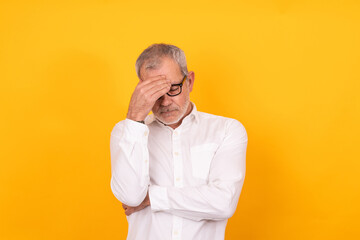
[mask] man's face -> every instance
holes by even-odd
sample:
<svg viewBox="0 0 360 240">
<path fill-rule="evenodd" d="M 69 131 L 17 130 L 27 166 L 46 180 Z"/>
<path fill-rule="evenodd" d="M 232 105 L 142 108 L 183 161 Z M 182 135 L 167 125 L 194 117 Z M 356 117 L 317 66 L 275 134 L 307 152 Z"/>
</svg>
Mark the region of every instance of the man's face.
<svg viewBox="0 0 360 240">
<path fill-rule="evenodd" d="M 159 98 L 155 103 L 152 109 L 152 111 L 156 118 L 163 123 L 173 128 L 178 127 L 181 123 L 183 118 L 189 114 L 192 108 L 189 95 L 192 89 L 193 84 L 194 72 L 189 72 L 188 76 L 188 80 L 185 81 L 182 87 L 182 93 L 176 96 L 171 97 L 166 94 Z M 169 58 L 165 57 L 161 61 L 162 63 L 158 69 L 148 70 L 141 69 L 141 75 L 143 80 L 148 79 L 146 78 L 162 75 L 171 81 L 171 84 L 178 84 L 182 82 L 183 76 L 177 63 L 173 60 Z"/>
</svg>

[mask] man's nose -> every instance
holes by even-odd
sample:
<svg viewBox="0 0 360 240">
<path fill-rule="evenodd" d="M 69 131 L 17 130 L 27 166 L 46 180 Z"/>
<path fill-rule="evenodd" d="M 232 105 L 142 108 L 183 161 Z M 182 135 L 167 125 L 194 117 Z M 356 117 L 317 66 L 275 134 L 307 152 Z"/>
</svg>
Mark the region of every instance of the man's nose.
<svg viewBox="0 0 360 240">
<path fill-rule="evenodd" d="M 169 106 L 172 102 L 172 101 L 171 97 L 166 94 L 165 94 L 161 97 L 160 97 L 158 101 L 160 101 L 160 105 L 163 106 Z"/>
</svg>

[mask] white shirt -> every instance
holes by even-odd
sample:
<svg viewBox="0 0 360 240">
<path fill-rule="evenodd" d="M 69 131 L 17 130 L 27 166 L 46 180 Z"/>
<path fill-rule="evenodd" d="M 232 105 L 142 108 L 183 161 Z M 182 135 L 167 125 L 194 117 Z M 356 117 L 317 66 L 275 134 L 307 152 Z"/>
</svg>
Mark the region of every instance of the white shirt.
<svg viewBox="0 0 360 240">
<path fill-rule="evenodd" d="M 245 177 L 245 162 L 247 142 L 247 134 L 242 124 L 236 120 L 204 113 L 197 111 L 193 103 L 193 110 L 175 130 L 158 122 L 152 114 L 148 116 L 143 124 L 127 119 L 117 123 L 112 131 L 110 144 L 112 173 L 111 182 L 111 189 L 116 198 L 123 203 L 130 206 L 138 206 L 144 199 L 148 191 L 151 205 L 127 217 L 129 226 L 127 240 L 181 240 L 199 239 L 204 240 L 217 240 L 224 239 L 225 229 L 228 219 L 234 214 Z"/>
</svg>

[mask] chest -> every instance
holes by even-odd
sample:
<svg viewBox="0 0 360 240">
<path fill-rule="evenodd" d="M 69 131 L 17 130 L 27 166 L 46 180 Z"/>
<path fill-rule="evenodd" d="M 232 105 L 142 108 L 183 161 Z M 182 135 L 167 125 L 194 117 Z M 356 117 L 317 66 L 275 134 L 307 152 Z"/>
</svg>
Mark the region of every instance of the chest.
<svg viewBox="0 0 360 240">
<path fill-rule="evenodd" d="M 148 144 L 149 156 L 149 171 L 151 183 L 162 186 L 173 186 L 177 187 L 196 186 L 206 184 L 208 181 L 212 163 L 216 156 L 216 152 L 222 141 L 224 134 L 220 129 L 201 129 L 193 128 L 185 130 L 178 129 L 174 130 L 168 129 L 156 130 L 150 131 Z"/>
</svg>

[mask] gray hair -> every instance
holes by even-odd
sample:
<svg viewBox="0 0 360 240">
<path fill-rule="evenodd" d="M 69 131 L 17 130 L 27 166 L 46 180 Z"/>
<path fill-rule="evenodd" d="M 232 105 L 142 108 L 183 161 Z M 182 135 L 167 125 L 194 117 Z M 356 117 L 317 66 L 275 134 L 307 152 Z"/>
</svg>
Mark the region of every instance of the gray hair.
<svg viewBox="0 0 360 240">
<path fill-rule="evenodd" d="M 140 79 L 140 71 L 143 66 L 147 69 L 156 69 L 160 67 L 161 63 L 161 59 L 164 57 L 168 57 L 174 60 L 179 66 L 182 74 L 186 75 L 188 74 L 187 65 L 185 54 L 181 49 L 173 45 L 160 43 L 162 44 L 154 44 L 145 49 L 140 55 L 136 61 L 135 67 L 137 75 Z"/>
</svg>

